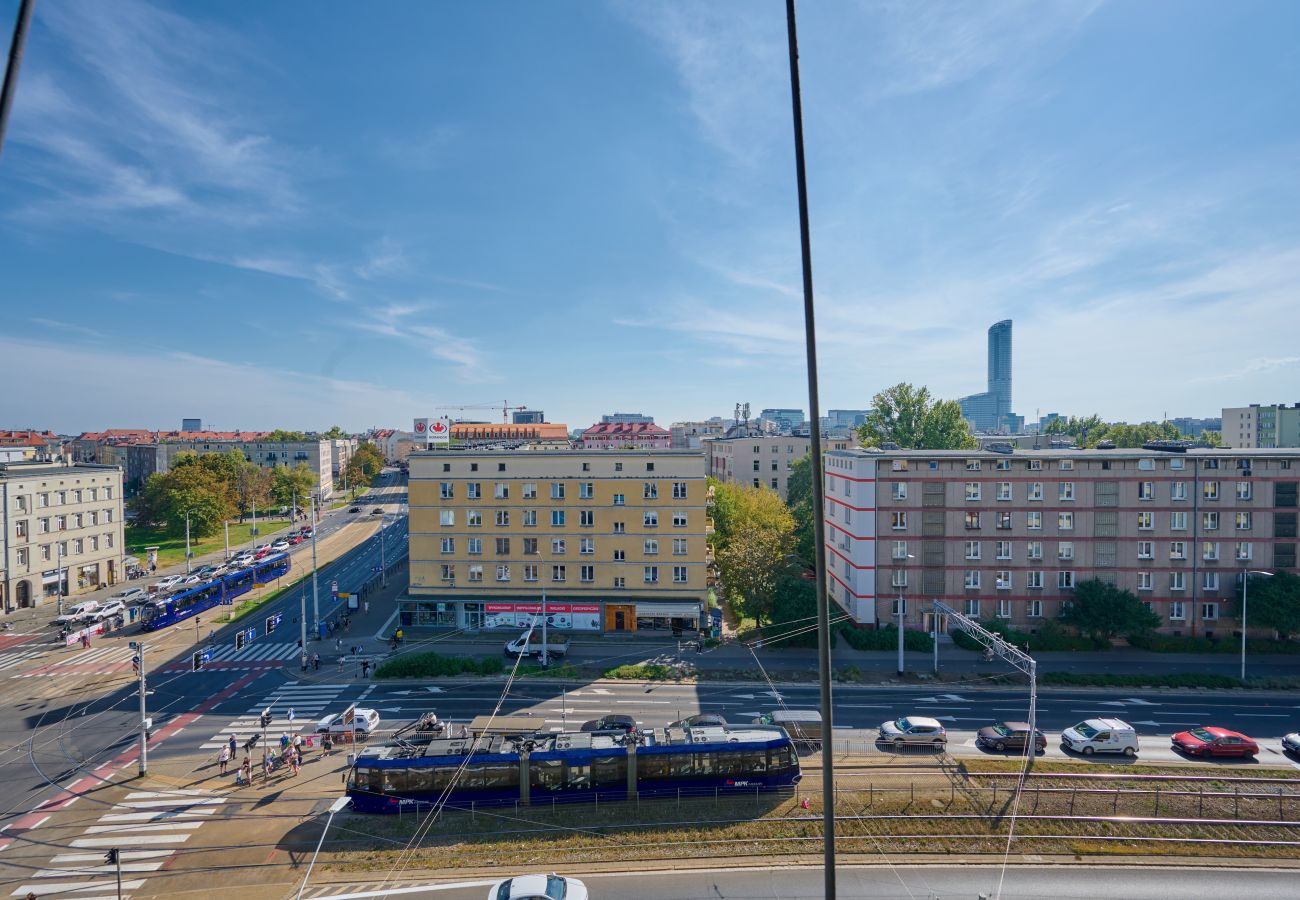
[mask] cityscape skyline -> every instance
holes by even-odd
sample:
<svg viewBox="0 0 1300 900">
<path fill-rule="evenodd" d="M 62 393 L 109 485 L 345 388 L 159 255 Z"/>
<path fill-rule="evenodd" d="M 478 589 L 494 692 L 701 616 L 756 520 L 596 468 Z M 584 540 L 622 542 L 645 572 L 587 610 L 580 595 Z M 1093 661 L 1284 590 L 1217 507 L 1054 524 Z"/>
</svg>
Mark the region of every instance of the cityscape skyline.
<svg viewBox="0 0 1300 900">
<path fill-rule="evenodd" d="M 460 404 L 499 394 L 546 409 L 554 421 L 587 422 L 608 409 L 644 407 L 702 419 L 746 396 L 774 406 L 805 406 L 794 195 L 781 10 L 615 3 L 578 6 L 560 21 L 546 9 L 382 9 L 364 20 L 237 4 L 201 8 L 133 3 L 41 5 L 31 32 L 0 180 L 0 255 L 9 325 L 0 341 L 0 379 L 40 376 L 41 391 L 20 391 L 6 403 L 8 418 L 66 428 L 89 417 L 159 426 L 195 407 L 223 425 L 401 422 L 426 404 Z M 1280 36 L 1300 28 L 1300 10 L 1280 5 L 1268 19 L 1202 2 L 1166 16 L 1161 7 L 976 5 L 951 18 L 921 7 L 810 7 L 803 16 L 804 84 L 823 407 L 866 408 L 874 391 L 907 380 L 948 399 L 967 394 L 984 366 L 976 331 L 992 320 L 1016 319 L 1019 411 L 1096 409 L 1128 421 L 1210 412 L 1275 394 L 1300 364 L 1287 336 L 1297 331 L 1300 176 L 1287 164 L 1300 131 Z M 1270 323 L 1252 333 L 1248 355 L 1229 351 L 1220 336 L 1227 321 Z M 432 34 L 460 35 L 448 54 L 420 52 Z M 0 16 L 12 17 L 18 0 L 0 0 Z M 1191 49 L 1223 39 L 1223 53 Z M 356 59 L 341 80 L 337 59 Z"/>
</svg>

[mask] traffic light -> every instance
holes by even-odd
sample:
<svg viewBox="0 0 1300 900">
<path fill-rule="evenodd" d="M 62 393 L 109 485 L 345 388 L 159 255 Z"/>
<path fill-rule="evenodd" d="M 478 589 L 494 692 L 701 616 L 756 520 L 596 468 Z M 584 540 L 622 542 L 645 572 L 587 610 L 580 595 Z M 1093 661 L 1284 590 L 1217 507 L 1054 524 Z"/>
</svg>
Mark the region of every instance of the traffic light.
<svg viewBox="0 0 1300 900">
<path fill-rule="evenodd" d="M 265 633 L 269 635 L 275 630 L 277 624 L 278 616 L 268 616 L 265 621 Z"/>
<path fill-rule="evenodd" d="M 203 663 L 203 651 L 195 651 L 192 656 L 192 671 L 196 672 L 201 670 Z"/>
<path fill-rule="evenodd" d="M 119 861 L 119 856 L 120 852 L 117 848 L 106 850 L 104 859 L 106 864 L 113 865 L 117 864 Z"/>
<path fill-rule="evenodd" d="M 235 633 L 235 650 L 237 652 L 243 649 L 245 642 L 245 632 L 241 630 Z"/>
<path fill-rule="evenodd" d="M 270 706 L 262 711 L 260 718 L 260 724 L 263 729 L 265 729 L 269 727 L 272 721 L 272 714 Z"/>
</svg>

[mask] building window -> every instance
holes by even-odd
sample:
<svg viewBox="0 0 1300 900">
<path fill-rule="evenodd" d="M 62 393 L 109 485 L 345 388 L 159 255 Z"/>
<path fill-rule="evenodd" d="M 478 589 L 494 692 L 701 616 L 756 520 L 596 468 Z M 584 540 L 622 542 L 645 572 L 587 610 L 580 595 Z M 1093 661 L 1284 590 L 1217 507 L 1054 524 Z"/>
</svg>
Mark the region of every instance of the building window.
<svg viewBox="0 0 1300 900">
<path fill-rule="evenodd" d="M 522 538 L 522 551 L 524 555 L 537 555 L 539 551 L 538 548 L 538 540 L 535 538 Z"/>
<path fill-rule="evenodd" d="M 998 459 L 995 464 L 995 469 L 999 471 L 1009 471 L 1011 467 L 1011 462 L 1007 459 Z"/>
<path fill-rule="evenodd" d="M 965 558 L 968 559 L 977 560 L 981 558 L 981 542 L 977 541 L 966 541 Z"/>
<path fill-rule="evenodd" d="M 643 542 L 643 555 L 658 555 L 659 549 L 658 550 L 659 545 L 657 539 L 645 539 Z"/>
<path fill-rule="evenodd" d="M 509 499 L 509 483 L 494 483 L 494 499 Z"/>
<path fill-rule="evenodd" d="M 478 538 L 467 538 L 467 553 L 471 555 L 482 555 L 482 539 Z"/>
<path fill-rule="evenodd" d="M 891 580 L 891 585 L 896 588 L 902 588 L 907 586 L 907 569 L 893 569 Z"/>
<path fill-rule="evenodd" d="M 1137 589 L 1141 591 L 1148 591 L 1153 590 L 1153 573 L 1149 571 L 1139 571 L 1137 574 Z"/>
<path fill-rule="evenodd" d="M 620 562 L 625 561 L 625 551 L 620 549 L 613 551 L 613 561 Z"/>
<path fill-rule="evenodd" d="M 1170 572 L 1170 591 L 1185 591 L 1186 573 L 1182 571 Z"/>
<path fill-rule="evenodd" d="M 908 556 L 906 541 L 893 541 L 892 558 L 894 559 L 906 559 Z"/>
<path fill-rule="evenodd" d="M 906 500 L 907 496 L 907 483 L 903 482 L 893 482 L 891 486 L 892 492 L 892 499 L 896 501 Z"/>
<path fill-rule="evenodd" d="M 1042 468 L 1042 459 L 1031 459 L 1027 461 L 1027 469 L 1031 471 L 1040 471 Z"/>
<path fill-rule="evenodd" d="M 1042 570 L 1026 571 L 1026 589 L 1043 589 L 1044 585 L 1044 578 Z"/>
<path fill-rule="evenodd" d="M 1149 541 L 1139 541 L 1137 544 L 1137 555 L 1138 559 L 1154 559 L 1153 542 Z"/>
<path fill-rule="evenodd" d="M 1073 512 L 1060 512 L 1058 515 L 1058 530 L 1073 530 L 1074 526 L 1074 516 Z"/>
<path fill-rule="evenodd" d="M 1250 530 L 1252 526 L 1252 513 L 1249 511 L 1240 511 L 1235 513 L 1235 526 L 1236 530 Z"/>
<path fill-rule="evenodd" d="M 981 498 L 981 485 L 977 482 L 967 482 L 965 486 L 965 501 L 979 501 Z"/>
<path fill-rule="evenodd" d="M 1070 459 L 1064 459 L 1060 461 L 1059 466 L 1060 470 L 1069 471 L 1074 469 L 1074 461 Z"/>
<path fill-rule="evenodd" d="M 592 499 L 594 496 L 594 487 L 593 483 L 587 482 L 579 483 L 579 495 L 580 499 Z"/>
<path fill-rule="evenodd" d="M 441 564 L 441 579 L 445 581 L 454 581 L 455 577 L 455 564 Z"/>
<path fill-rule="evenodd" d="M 565 499 L 565 484 L 562 482 L 551 482 L 551 499 Z"/>
<path fill-rule="evenodd" d="M 1042 501 L 1044 496 L 1043 485 L 1041 482 L 1034 482 L 1029 485 L 1028 496 L 1027 500 L 1034 501 Z"/>
<path fill-rule="evenodd" d="M 651 584 L 658 583 L 659 579 L 658 570 L 658 566 L 645 566 L 643 572 L 643 577 L 644 583 Z"/>
<path fill-rule="evenodd" d="M 688 543 L 687 539 L 681 538 L 675 538 L 672 542 L 672 551 L 673 555 L 688 555 Z"/>
<path fill-rule="evenodd" d="M 625 588 L 626 584 L 625 577 L 621 576 L 616 576 L 613 581 L 614 581 L 614 588 L 618 589 Z"/>
<path fill-rule="evenodd" d="M 1152 530 L 1154 527 L 1154 515 L 1152 512 L 1137 512 L 1137 528 L 1140 530 Z"/>
<path fill-rule="evenodd" d="M 1075 586 L 1075 573 L 1072 571 L 1058 571 L 1058 589 L 1063 590 L 1072 590 Z"/>
<path fill-rule="evenodd" d="M 1181 621 L 1185 619 L 1185 605 L 1183 601 L 1171 601 L 1169 605 L 1169 617 L 1171 621 Z"/>
<path fill-rule="evenodd" d="M 972 460 L 967 459 L 965 466 L 967 471 L 979 471 L 981 467 L 980 460 L 976 459 Z"/>
<path fill-rule="evenodd" d="M 451 537 L 445 537 L 441 539 L 441 553 L 455 553 L 455 538 Z"/>
<path fill-rule="evenodd" d="M 467 527 L 482 527 L 482 513 L 478 510 L 470 510 L 466 512 L 467 520 Z"/>
<path fill-rule="evenodd" d="M 594 527 L 594 511 L 590 510 L 580 510 L 580 527 Z"/>
<path fill-rule="evenodd" d="M 1074 482 L 1060 482 L 1058 488 L 1058 499 L 1062 501 L 1074 501 Z"/>
<path fill-rule="evenodd" d="M 552 565 L 552 582 L 564 582 L 566 579 L 566 565 Z"/>
<path fill-rule="evenodd" d="M 896 459 L 892 461 L 891 467 L 892 471 L 908 471 L 908 461 L 905 460 Z"/>
<path fill-rule="evenodd" d="M 996 605 L 996 617 L 1008 620 L 1011 616 L 1011 602 L 1009 598 L 998 598 Z"/>
<path fill-rule="evenodd" d="M 1202 603 L 1200 608 L 1202 621 L 1212 621 L 1217 620 L 1218 614 L 1219 604 L 1210 602 L 1212 603 Z"/>
<path fill-rule="evenodd" d="M 440 510 L 439 514 L 440 520 L 440 525 L 444 527 L 454 526 L 455 522 L 455 514 L 454 510 Z"/>
<path fill-rule="evenodd" d="M 621 522 L 613 522 L 613 533 L 617 534 L 621 534 L 625 533 L 625 523 Z"/>
<path fill-rule="evenodd" d="M 673 527 L 687 527 L 688 521 L 686 512 L 673 512 L 672 523 Z"/>
<path fill-rule="evenodd" d="M 591 555 L 595 553 L 594 539 L 590 537 L 582 537 L 580 540 L 580 553 L 586 555 Z"/>
<path fill-rule="evenodd" d="M 525 527 L 536 527 L 537 523 L 537 511 L 532 509 L 522 511 L 522 525 Z"/>
<path fill-rule="evenodd" d="M 688 580 L 688 568 L 685 566 L 673 566 L 673 582 L 679 584 L 685 584 Z"/>
<path fill-rule="evenodd" d="M 1219 500 L 1219 482 L 1215 481 L 1207 481 L 1202 483 L 1203 499 L 1208 501 Z"/>
<path fill-rule="evenodd" d="M 1177 531 L 1187 530 L 1187 516 L 1185 511 L 1178 511 L 1170 513 L 1170 529 Z"/>
<path fill-rule="evenodd" d="M 525 564 L 523 567 L 523 580 L 526 582 L 536 582 L 539 578 L 539 566 L 536 564 Z"/>
<path fill-rule="evenodd" d="M 657 483 L 651 482 L 647 482 L 643 484 L 643 499 L 658 499 Z"/>
<path fill-rule="evenodd" d="M 1026 604 L 1027 617 L 1032 618 L 1043 618 L 1043 605 L 1041 599 L 1029 599 Z"/>
<path fill-rule="evenodd" d="M 1013 584 L 1011 571 L 1007 570 L 998 570 L 996 574 L 996 589 L 1001 590 L 1011 590 Z"/>
<path fill-rule="evenodd" d="M 1026 525 L 1028 529 L 1038 530 L 1042 528 L 1042 513 L 1037 511 L 1026 512 Z"/>
<path fill-rule="evenodd" d="M 969 511 L 965 513 L 965 528 L 970 531 L 981 528 L 980 517 L 980 513 L 977 511 Z"/>
<path fill-rule="evenodd" d="M 1202 529 L 1208 531 L 1219 529 L 1219 514 L 1216 510 L 1211 512 L 1206 512 L 1202 514 Z"/>
<path fill-rule="evenodd" d="M 1171 500 L 1176 501 L 1185 501 L 1187 498 L 1187 486 L 1186 482 L 1177 481 L 1171 483 L 1170 487 L 1171 495 Z"/>
<path fill-rule="evenodd" d="M 480 499 L 482 495 L 480 483 L 473 482 L 466 484 L 467 497 L 470 499 Z"/>
<path fill-rule="evenodd" d="M 752 463 L 752 469 L 755 473 L 761 471 L 761 460 L 755 459 Z"/>
<path fill-rule="evenodd" d="M 1253 547 L 1251 543 L 1247 542 L 1238 542 L 1235 547 L 1235 558 L 1239 561 L 1250 561 L 1253 557 Z"/>
<path fill-rule="evenodd" d="M 510 555 L 510 538 L 496 538 L 495 541 L 496 555 Z"/>
<path fill-rule="evenodd" d="M 508 527 L 510 524 L 510 514 L 508 510 L 498 510 L 495 514 L 495 525 L 501 527 Z"/>
<path fill-rule="evenodd" d="M 26 566 L 28 563 L 28 550 L 25 548 L 18 548 L 16 552 L 16 562 L 18 566 Z"/>
<path fill-rule="evenodd" d="M 1012 486 L 1010 482 L 1000 482 L 997 486 L 996 501 L 1010 501 L 1013 499 L 1012 492 Z"/>
<path fill-rule="evenodd" d="M 440 499 L 450 499 L 454 498 L 454 482 L 440 482 Z"/>
<path fill-rule="evenodd" d="M 1031 541 L 1026 544 L 1027 550 L 1027 558 L 1030 560 L 1041 560 L 1043 557 L 1043 545 L 1041 541 Z"/>
<path fill-rule="evenodd" d="M 965 615 L 972 618 L 978 618 L 980 615 L 980 600 L 977 598 L 965 598 L 963 607 Z"/>
<path fill-rule="evenodd" d="M 615 494 L 613 498 L 613 505 L 617 506 L 621 506 L 625 505 L 625 495 L 620 493 L 621 494 Z"/>
<path fill-rule="evenodd" d="M 1182 541 L 1175 541 L 1170 543 L 1170 559 L 1175 560 L 1186 560 L 1186 544 Z"/>
<path fill-rule="evenodd" d="M 1207 561 L 1218 561 L 1220 556 L 1219 542 L 1207 541 L 1203 543 L 1203 559 Z"/>
<path fill-rule="evenodd" d="M 1154 500 L 1154 483 L 1149 481 L 1139 482 L 1138 500 L 1143 501 L 1150 501 Z"/>
<path fill-rule="evenodd" d="M 907 513 L 903 511 L 896 511 L 891 513 L 891 530 L 905 530 L 907 527 Z"/>
<path fill-rule="evenodd" d="M 41 508 L 47 507 L 49 504 L 49 493 L 39 493 L 37 496 L 37 506 Z"/>
<path fill-rule="evenodd" d="M 981 574 L 979 570 L 966 570 L 964 576 L 964 587 L 967 589 L 979 589 L 981 585 Z"/>
<path fill-rule="evenodd" d="M 643 513 L 643 527 L 651 528 L 652 527 L 658 527 L 659 524 L 658 511 L 647 511 Z"/>
<path fill-rule="evenodd" d="M 1236 482 L 1236 499 L 1241 500 L 1248 500 L 1252 499 L 1252 491 L 1251 482 L 1247 481 Z"/>
<path fill-rule="evenodd" d="M 563 510 L 551 510 L 551 521 L 552 527 L 563 527 L 566 523 L 566 512 Z"/>
<path fill-rule="evenodd" d="M 470 582 L 483 582 L 483 565 L 468 565 L 467 580 Z"/>
<path fill-rule="evenodd" d="M 1073 542 L 1060 542 L 1058 545 L 1058 560 L 1074 560 L 1074 547 Z"/>
<path fill-rule="evenodd" d="M 496 580 L 499 582 L 506 582 L 510 581 L 510 566 L 505 564 L 496 566 Z"/>
<path fill-rule="evenodd" d="M 1205 572 L 1203 576 L 1203 588 L 1207 591 L 1219 591 L 1219 573 L 1215 572 Z"/>
<path fill-rule="evenodd" d="M 537 499 L 537 487 L 536 483 L 524 483 L 522 486 L 522 495 L 523 499 Z"/>
<path fill-rule="evenodd" d="M 1138 460 L 1138 470 L 1149 471 L 1154 470 L 1155 467 L 1153 458 L 1142 458 Z"/>
<path fill-rule="evenodd" d="M 28 524 L 26 520 L 18 520 L 15 524 L 15 533 L 17 538 L 24 539 L 28 537 Z"/>
<path fill-rule="evenodd" d="M 565 538 L 553 538 L 551 544 L 551 549 L 552 555 L 565 555 L 567 546 Z"/>
</svg>

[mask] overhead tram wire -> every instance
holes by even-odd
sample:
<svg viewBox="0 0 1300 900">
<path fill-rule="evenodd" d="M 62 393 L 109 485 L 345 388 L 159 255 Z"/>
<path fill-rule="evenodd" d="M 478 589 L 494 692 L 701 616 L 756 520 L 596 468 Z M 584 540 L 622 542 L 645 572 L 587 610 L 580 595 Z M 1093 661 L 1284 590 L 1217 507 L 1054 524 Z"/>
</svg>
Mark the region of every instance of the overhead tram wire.
<svg viewBox="0 0 1300 900">
<path fill-rule="evenodd" d="M 0 154 L 2 154 L 9 116 L 11 110 L 20 68 L 34 8 L 35 0 L 21 0 L 21 2 L 9 51 L 3 84 L 0 88 Z"/>
<path fill-rule="evenodd" d="M 816 582 L 816 596 L 819 626 L 818 647 L 821 714 L 824 729 L 828 734 L 833 726 L 830 668 L 830 628 L 825 563 L 825 530 L 822 492 L 824 484 L 816 346 L 815 310 L 812 273 L 810 231 L 798 56 L 797 26 L 794 0 L 786 0 L 786 11 L 794 144 L 799 215 L 806 359 L 810 415 L 811 468 L 814 485 L 812 492 Z M 823 753 L 824 879 L 824 897 L 828 900 L 836 899 L 834 781 L 833 754 Z"/>
</svg>

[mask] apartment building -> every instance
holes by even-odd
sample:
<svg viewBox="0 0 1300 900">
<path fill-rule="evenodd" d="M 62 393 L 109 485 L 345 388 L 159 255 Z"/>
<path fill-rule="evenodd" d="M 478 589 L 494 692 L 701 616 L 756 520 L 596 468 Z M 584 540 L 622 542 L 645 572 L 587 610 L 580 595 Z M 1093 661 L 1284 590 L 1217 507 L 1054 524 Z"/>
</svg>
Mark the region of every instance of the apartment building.
<svg viewBox="0 0 1300 900">
<path fill-rule="evenodd" d="M 409 457 L 410 587 L 399 603 L 404 626 L 518 631 L 533 620 L 545 596 L 550 625 L 560 631 L 608 633 L 698 627 L 706 599 L 706 482 L 704 458 L 699 451 L 524 450 L 420 451 Z"/>
<path fill-rule="evenodd" d="M 1096 578 L 1134 592 L 1160 615 L 1167 633 L 1210 636 L 1232 634 L 1231 613 L 1242 570 L 1295 571 L 1300 450 L 1073 450 L 987 451 L 839 451 L 826 454 L 825 481 L 828 593 L 860 624 L 895 621 L 901 604 L 908 627 L 931 628 L 928 601 L 937 599 L 975 618 L 1002 618 L 1029 631 L 1057 615 L 1079 581 Z"/>
<path fill-rule="evenodd" d="M 103 584 L 113 584 L 125 578 L 122 491 L 122 473 L 117 467 L 94 464 L 69 464 L 42 462 L 14 462 L 0 465 L 0 526 L 4 527 L 0 561 L 0 609 L 7 613 L 19 608 L 56 603 L 61 573 L 65 596 L 92 590 Z"/>
<path fill-rule="evenodd" d="M 789 471 L 792 463 L 810 453 L 811 437 L 802 436 L 761 434 L 756 435 L 711 439 L 703 442 L 708 461 L 708 474 L 718 480 L 769 488 L 777 493 L 783 500 L 787 498 Z M 846 450 L 856 444 L 855 440 L 845 438 L 823 439 L 823 451 Z"/>
<path fill-rule="evenodd" d="M 626 449 L 647 450 L 669 449 L 671 445 L 671 432 L 651 422 L 607 421 L 593 425 L 582 432 L 580 442 L 582 449 L 593 449 L 622 450 Z M 614 416 L 628 416 L 640 414 L 616 414 Z"/>
<path fill-rule="evenodd" d="M 1226 408 L 1222 410 L 1221 437 L 1225 446 L 1243 449 L 1257 448 L 1264 449 L 1300 447 L 1300 402 L 1290 406 L 1283 404 L 1266 405 L 1256 404 L 1239 408 Z"/>
</svg>

